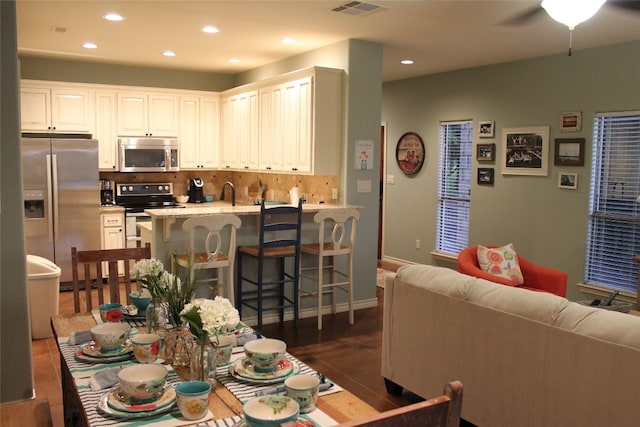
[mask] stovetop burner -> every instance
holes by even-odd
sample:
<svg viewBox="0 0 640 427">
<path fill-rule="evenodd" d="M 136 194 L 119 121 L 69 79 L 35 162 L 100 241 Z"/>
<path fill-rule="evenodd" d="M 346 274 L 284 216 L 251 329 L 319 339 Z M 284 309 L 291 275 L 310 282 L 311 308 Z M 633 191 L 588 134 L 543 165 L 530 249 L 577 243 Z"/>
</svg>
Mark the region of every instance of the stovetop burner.
<svg viewBox="0 0 640 427">
<path fill-rule="evenodd" d="M 125 208 L 125 213 L 139 213 L 147 209 L 178 208 L 184 208 L 184 206 L 176 204 L 173 200 L 173 183 L 123 183 L 121 184 L 116 184 L 116 204 Z"/>
</svg>

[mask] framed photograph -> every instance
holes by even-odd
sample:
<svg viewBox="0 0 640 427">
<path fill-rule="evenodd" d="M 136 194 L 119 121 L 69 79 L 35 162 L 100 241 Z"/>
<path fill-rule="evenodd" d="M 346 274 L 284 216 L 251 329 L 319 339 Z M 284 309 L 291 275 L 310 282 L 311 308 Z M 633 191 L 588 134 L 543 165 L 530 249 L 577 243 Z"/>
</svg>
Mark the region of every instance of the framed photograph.
<svg viewBox="0 0 640 427">
<path fill-rule="evenodd" d="M 477 144 L 477 161 L 493 161 L 495 158 L 495 144 Z"/>
<path fill-rule="evenodd" d="M 494 136 L 495 121 L 480 121 L 479 124 L 479 137 L 482 138 L 493 138 Z"/>
<path fill-rule="evenodd" d="M 559 166 L 584 166 L 584 152 L 585 138 L 575 138 L 573 139 L 555 139 L 555 148 L 554 165 Z"/>
<path fill-rule="evenodd" d="M 494 169 L 492 168 L 478 168 L 477 177 L 477 183 L 480 185 L 493 185 L 494 183 Z"/>
<path fill-rule="evenodd" d="M 422 139 L 416 132 L 407 132 L 401 136 L 397 144 L 396 151 L 396 160 L 399 167 L 405 175 L 410 176 L 414 175 L 420 171 L 425 159 L 425 147 Z"/>
<path fill-rule="evenodd" d="M 559 188 L 577 190 L 578 173 L 559 172 L 558 185 Z"/>
<path fill-rule="evenodd" d="M 549 140 L 549 126 L 534 127 L 504 128 L 502 134 L 502 142 L 503 146 L 502 155 L 502 174 L 548 176 Z"/>
<path fill-rule="evenodd" d="M 579 132 L 581 129 L 581 112 L 565 112 L 561 113 L 560 118 L 559 128 L 560 132 Z"/>
</svg>

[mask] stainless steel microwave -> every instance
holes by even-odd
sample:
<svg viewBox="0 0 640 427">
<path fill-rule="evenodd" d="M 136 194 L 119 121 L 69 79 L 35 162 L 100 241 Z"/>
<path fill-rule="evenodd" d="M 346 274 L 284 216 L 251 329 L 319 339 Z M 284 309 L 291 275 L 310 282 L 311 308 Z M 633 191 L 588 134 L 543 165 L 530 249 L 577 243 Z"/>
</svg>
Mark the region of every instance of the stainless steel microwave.
<svg viewBox="0 0 640 427">
<path fill-rule="evenodd" d="M 177 139 L 173 138 L 119 138 L 118 143 L 118 163 L 120 172 L 160 172 L 179 171 L 179 143 Z"/>
</svg>

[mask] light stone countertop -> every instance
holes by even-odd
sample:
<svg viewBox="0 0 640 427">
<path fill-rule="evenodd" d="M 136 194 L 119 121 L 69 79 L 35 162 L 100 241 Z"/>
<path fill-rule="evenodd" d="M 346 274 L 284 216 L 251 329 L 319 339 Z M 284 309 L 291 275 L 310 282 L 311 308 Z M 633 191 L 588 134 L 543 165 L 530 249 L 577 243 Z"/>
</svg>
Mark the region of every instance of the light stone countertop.
<svg viewBox="0 0 640 427">
<path fill-rule="evenodd" d="M 100 209 L 100 213 L 124 213 L 125 209 L 121 206 L 115 205 L 101 205 L 99 211 Z"/>
<path fill-rule="evenodd" d="M 231 207 L 231 203 L 226 201 L 216 201 L 197 204 L 183 204 L 184 208 L 164 209 L 148 209 L 143 211 L 155 219 L 180 218 L 209 215 L 214 214 L 230 213 L 238 215 L 258 215 L 260 212 L 260 205 L 246 204 L 237 204 Z M 335 204 L 312 204 L 308 203 L 303 205 L 303 212 L 318 212 L 322 210 L 349 207 L 355 207 L 362 211 L 363 207 L 358 206 Z M 267 205 L 267 208 L 279 206 L 285 205 Z"/>
</svg>

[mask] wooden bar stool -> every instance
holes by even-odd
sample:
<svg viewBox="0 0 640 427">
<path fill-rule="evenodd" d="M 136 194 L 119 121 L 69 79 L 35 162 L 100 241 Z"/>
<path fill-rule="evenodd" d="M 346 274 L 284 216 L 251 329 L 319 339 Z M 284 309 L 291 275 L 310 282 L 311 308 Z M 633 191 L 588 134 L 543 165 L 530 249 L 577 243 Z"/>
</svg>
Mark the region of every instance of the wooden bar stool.
<svg viewBox="0 0 640 427">
<path fill-rule="evenodd" d="M 354 324 L 353 301 L 353 263 L 352 259 L 356 236 L 356 225 L 359 218 L 359 211 L 355 208 L 342 208 L 319 211 L 314 217 L 314 221 L 320 224 L 318 243 L 305 244 L 301 245 L 301 253 L 316 256 L 316 265 L 304 267 L 301 260 L 301 286 L 298 297 L 315 296 L 317 300 L 318 330 L 322 330 L 323 300 L 323 294 L 331 294 L 332 310 L 333 315 L 337 312 L 336 301 L 337 290 L 342 290 L 348 294 L 349 317 L 349 323 Z M 305 279 L 315 282 L 317 286 L 312 290 L 305 290 L 302 284 Z M 337 268 L 335 257 L 346 257 L 346 264 L 344 269 Z M 325 282 L 325 271 L 330 278 L 329 282 Z M 330 240 L 326 234 L 331 230 Z M 329 260 L 325 265 L 325 258 Z"/>
<path fill-rule="evenodd" d="M 257 331 L 262 334 L 263 312 L 268 311 L 279 311 L 279 321 L 283 323 L 285 309 L 292 308 L 294 312 L 294 319 L 297 327 L 299 306 L 298 300 L 300 246 L 301 223 L 302 213 L 302 203 L 300 199 L 297 206 L 278 206 L 267 209 L 262 201 L 259 222 L 259 244 L 252 246 L 242 246 L 238 247 L 237 272 L 237 306 L 241 319 L 243 306 L 251 308 L 257 312 Z M 257 260 L 257 274 L 247 274 L 247 268 L 243 265 L 246 257 Z M 265 270 L 265 263 L 268 259 L 275 261 L 277 269 L 275 277 Z M 293 266 L 291 270 L 286 271 L 285 259 L 293 258 Z M 293 297 L 287 296 L 286 289 L 287 285 L 291 285 Z M 266 301 L 275 301 L 275 304 L 264 306 Z"/>
<path fill-rule="evenodd" d="M 210 289 L 215 286 L 217 295 L 222 296 L 223 284 L 223 270 L 227 268 L 226 296 L 234 305 L 234 263 L 236 247 L 236 230 L 242 225 L 239 217 L 233 214 L 216 214 L 204 216 L 192 217 L 185 221 L 182 226 L 183 231 L 189 232 L 189 250 L 187 254 L 175 255 L 174 262 L 185 269 L 191 267 L 192 281 L 195 277 L 199 283 L 206 283 Z M 207 233 L 202 245 L 196 245 L 197 234 L 203 227 Z M 208 269 L 215 270 L 214 276 L 203 278 L 201 272 Z M 223 248 L 223 232 L 228 229 L 229 240 L 227 246 Z"/>
</svg>

